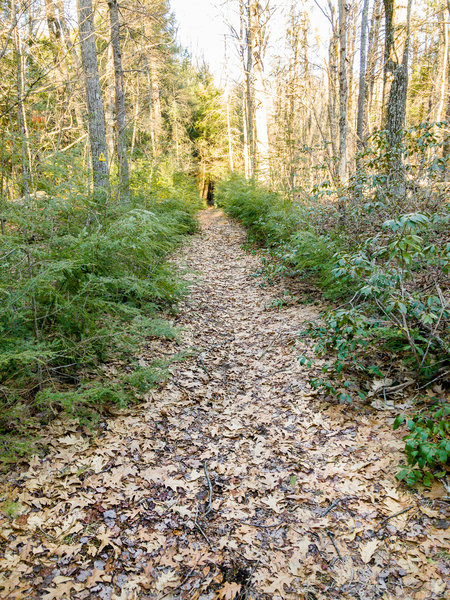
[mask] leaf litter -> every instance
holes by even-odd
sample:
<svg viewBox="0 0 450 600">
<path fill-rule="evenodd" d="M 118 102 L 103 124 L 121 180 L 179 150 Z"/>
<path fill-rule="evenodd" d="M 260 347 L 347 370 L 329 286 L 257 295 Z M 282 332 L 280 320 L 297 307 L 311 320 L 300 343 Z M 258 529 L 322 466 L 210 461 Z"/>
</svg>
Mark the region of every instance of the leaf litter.
<svg viewBox="0 0 450 600">
<path fill-rule="evenodd" d="M 306 338 L 297 339 L 306 322 L 317 316 L 317 306 L 284 305 L 273 311 L 275 297 L 283 295 L 285 282 L 267 288 L 253 275 L 260 266 L 259 256 L 244 251 L 245 232 L 214 209 L 201 213 L 202 232 L 173 260 L 197 275 L 190 294 L 183 303 L 176 323 L 183 328 L 182 341 L 152 341 L 143 351 L 143 363 L 155 355 L 195 348 L 187 362 L 171 364 L 169 378 L 158 390 L 149 392 L 141 405 L 124 411 L 104 423 L 102 434 L 91 440 L 76 422 L 56 421 L 41 434 L 50 447 L 46 457 L 34 456 L 25 471 L 13 470 L 0 487 L 3 502 L 15 503 L 14 515 L 1 513 L 0 597 L 12 600 L 139 600 L 285 599 L 318 600 L 331 598 L 429 600 L 446 597 L 449 566 L 448 498 L 438 483 L 427 495 L 410 492 L 395 481 L 396 466 L 401 459 L 402 441 L 384 412 L 381 416 L 369 407 L 351 408 L 328 403 L 309 384 L 309 373 L 296 358 L 312 352 Z"/>
</svg>

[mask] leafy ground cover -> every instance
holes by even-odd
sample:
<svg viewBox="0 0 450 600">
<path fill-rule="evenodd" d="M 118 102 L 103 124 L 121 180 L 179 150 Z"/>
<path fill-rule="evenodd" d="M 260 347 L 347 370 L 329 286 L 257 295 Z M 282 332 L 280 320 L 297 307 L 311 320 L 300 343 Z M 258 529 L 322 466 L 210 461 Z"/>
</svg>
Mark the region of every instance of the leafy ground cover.
<svg viewBox="0 0 450 600">
<path fill-rule="evenodd" d="M 87 424 L 94 424 L 102 412 L 122 407 L 136 396 L 139 389 L 159 380 L 164 374 L 163 362 L 142 366 L 133 361 L 133 354 L 144 339 L 175 336 L 175 329 L 162 317 L 180 298 L 185 286 L 165 258 L 187 234 L 197 231 L 195 213 L 201 205 L 194 183 L 185 177 L 176 175 L 161 185 L 155 180 L 149 189 L 142 185 L 130 204 L 95 202 L 85 195 L 43 194 L 7 206 L 2 213 L 3 233 L 0 237 L 0 421 L 1 460 L 4 465 L 33 450 L 40 428 L 63 411 Z"/>
<path fill-rule="evenodd" d="M 124 409 L 116 417 L 101 422 L 101 434 L 91 444 L 77 421 L 55 420 L 41 432 L 49 444 L 48 456 L 34 456 L 26 472 L 11 472 L 2 485 L 1 546 L 1 595 L 12 600 L 28 598 L 84 600 L 190 599 L 321 600 L 344 598 L 363 600 L 434 600 L 446 598 L 449 569 L 446 489 L 437 481 L 421 496 L 394 480 L 402 445 L 400 435 L 391 428 L 395 412 L 386 410 L 386 419 L 380 420 L 371 407 L 359 406 L 351 414 L 345 405 L 329 403 L 309 382 L 309 370 L 297 360 L 299 353 L 313 356 L 309 340 L 297 336 L 306 321 L 316 318 L 319 307 L 276 301 L 296 291 L 280 280 L 270 287 L 253 274 L 261 265 L 258 255 L 242 251 L 246 233 L 215 210 L 202 214 L 202 231 L 175 261 L 199 275 L 175 322 L 185 332 L 179 340 L 152 339 L 136 358 L 146 364 L 165 353 L 168 357 L 193 347 L 197 349 L 186 362 L 170 365 L 171 375 L 159 389 L 148 392 L 145 404 Z"/>
</svg>

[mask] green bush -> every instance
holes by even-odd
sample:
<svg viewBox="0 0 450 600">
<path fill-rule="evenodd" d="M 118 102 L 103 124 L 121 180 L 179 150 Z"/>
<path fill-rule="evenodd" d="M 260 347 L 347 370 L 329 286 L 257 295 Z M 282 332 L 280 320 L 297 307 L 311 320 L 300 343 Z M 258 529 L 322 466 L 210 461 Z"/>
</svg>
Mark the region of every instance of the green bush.
<svg viewBox="0 0 450 600">
<path fill-rule="evenodd" d="M 446 325 L 450 316 L 450 308 L 438 284 L 430 286 L 428 280 L 419 281 L 415 269 L 442 271 L 442 276 L 448 275 L 450 264 L 450 246 L 446 243 L 429 245 L 424 243 L 423 233 L 432 225 L 431 218 L 417 212 L 384 223 L 383 233 L 368 239 L 356 254 L 344 254 L 336 258 L 336 266 L 333 273 L 338 282 L 342 280 L 346 285 L 350 279 L 356 291 L 351 304 L 341 308 L 329 310 L 324 316 L 324 325 L 312 325 L 310 335 L 317 340 L 316 353 L 327 358 L 322 371 L 328 375 L 325 379 L 315 379 L 315 384 L 322 386 L 330 393 L 351 402 L 352 394 L 342 390 L 342 381 L 359 391 L 358 395 L 364 397 L 370 389 L 370 379 L 374 376 L 387 376 L 387 370 L 395 374 L 395 361 L 397 368 L 406 367 L 410 375 L 422 384 L 439 376 L 450 354 L 450 336 Z M 362 374 L 369 379 L 366 390 L 361 392 Z"/>
<path fill-rule="evenodd" d="M 282 267 L 277 270 L 301 277 L 314 278 L 314 283 L 322 289 L 327 297 L 339 298 L 349 292 L 341 285 L 336 286 L 332 271 L 335 265 L 334 256 L 338 249 L 338 241 L 330 236 L 315 232 L 311 225 L 311 207 L 292 203 L 289 199 L 262 186 L 253 181 L 248 181 L 238 175 L 233 175 L 219 183 L 216 189 L 216 202 L 231 216 L 241 221 L 248 230 L 250 240 L 270 249 L 272 259 Z"/>
<path fill-rule="evenodd" d="M 43 423 L 62 410 L 86 418 L 89 411 L 101 413 L 102 407 L 126 401 L 131 396 L 124 387 L 134 386 L 133 378 L 123 384 L 107 382 L 97 368 L 111 358 L 128 360 L 145 336 L 174 337 L 174 329 L 160 317 L 160 312 L 170 310 L 184 292 L 185 285 L 166 261 L 167 255 L 182 241 L 182 237 L 197 230 L 195 214 L 201 203 L 194 184 L 183 176 L 175 176 L 169 190 L 155 184 L 155 189 L 134 197 L 130 205 L 100 206 L 87 197 L 64 198 L 43 196 L 31 199 L 29 203 L 9 203 L 0 215 L 6 220 L 5 235 L 0 236 L 0 436 L 19 432 L 31 422 Z M 136 378 L 136 387 L 142 390 L 145 382 L 150 386 L 155 377 L 143 377 L 141 372 Z M 81 383 L 88 373 L 100 380 L 94 385 Z"/>
<path fill-rule="evenodd" d="M 447 466 L 450 453 L 450 441 L 449 437 L 450 431 L 450 404 L 438 402 L 421 413 L 418 413 L 409 418 L 404 415 L 399 415 L 395 420 L 393 428 L 397 429 L 406 421 L 409 432 L 404 438 L 407 463 L 401 467 L 397 476 L 399 480 L 405 480 L 411 487 L 420 481 L 426 486 L 430 486 L 435 477 L 444 477 L 447 473 Z"/>
</svg>

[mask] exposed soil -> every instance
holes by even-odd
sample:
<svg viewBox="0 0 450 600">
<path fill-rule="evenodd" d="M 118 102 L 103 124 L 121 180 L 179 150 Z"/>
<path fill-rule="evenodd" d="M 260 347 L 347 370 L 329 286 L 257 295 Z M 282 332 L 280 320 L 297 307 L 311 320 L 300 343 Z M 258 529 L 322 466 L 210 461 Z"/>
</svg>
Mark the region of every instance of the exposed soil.
<svg viewBox="0 0 450 600">
<path fill-rule="evenodd" d="M 308 368 L 300 366 L 297 356 L 311 352 L 306 339 L 296 340 L 308 320 L 317 317 L 317 307 L 297 303 L 283 304 L 283 281 L 269 287 L 255 272 L 261 265 L 259 257 L 242 249 L 246 233 L 215 209 L 201 213 L 202 230 L 175 260 L 186 267 L 196 280 L 176 322 L 183 328 L 182 342 L 149 341 L 141 359 L 144 364 L 160 352 L 168 354 L 195 347 L 189 360 L 172 365 L 170 378 L 161 388 L 148 394 L 145 403 L 105 421 L 103 433 L 92 442 L 76 423 L 56 422 L 42 433 L 51 450 L 46 457 L 34 457 L 27 470 L 11 472 L 2 488 L 4 508 L 14 503 L 15 516 L 1 515 L 1 598 L 14 600 L 169 599 L 201 600 L 226 599 L 375 599 L 430 600 L 446 597 L 445 583 L 448 578 L 448 503 L 439 484 L 426 495 L 413 494 L 395 481 L 396 466 L 402 459 L 401 433 L 391 431 L 393 412 L 329 404 L 309 384 Z"/>
</svg>

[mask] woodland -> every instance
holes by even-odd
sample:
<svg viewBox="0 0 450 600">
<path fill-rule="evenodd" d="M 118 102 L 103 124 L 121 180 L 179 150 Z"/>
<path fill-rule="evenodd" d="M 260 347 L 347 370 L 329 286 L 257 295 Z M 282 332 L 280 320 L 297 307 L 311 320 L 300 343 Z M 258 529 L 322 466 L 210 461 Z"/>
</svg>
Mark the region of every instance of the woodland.
<svg viewBox="0 0 450 600">
<path fill-rule="evenodd" d="M 435 600 L 447 597 L 449 576 L 450 334 L 449 313 L 450 4 L 445 0 L 229 0 L 219 3 L 227 29 L 221 82 L 205 61 L 197 61 L 177 42 L 177 23 L 167 0 L 0 0 L 0 597 L 10 600 L 163 600 L 376 599 Z"/>
</svg>

